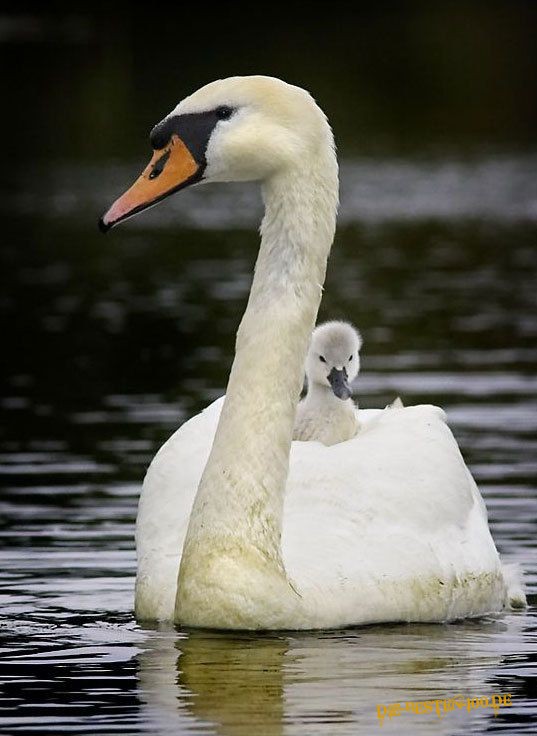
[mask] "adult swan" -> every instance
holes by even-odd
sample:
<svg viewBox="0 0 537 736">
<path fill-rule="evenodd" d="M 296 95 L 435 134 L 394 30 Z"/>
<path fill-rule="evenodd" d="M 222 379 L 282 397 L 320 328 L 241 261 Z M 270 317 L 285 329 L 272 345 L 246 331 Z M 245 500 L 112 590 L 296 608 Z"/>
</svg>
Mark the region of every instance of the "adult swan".
<svg viewBox="0 0 537 736">
<path fill-rule="evenodd" d="M 510 586 L 489 531 L 484 504 L 440 409 L 424 405 L 377 413 L 368 426 L 366 411 L 360 414 L 364 429 L 356 438 L 331 447 L 292 441 L 293 422 L 302 384 L 305 357 L 320 302 L 327 261 L 334 234 L 338 197 L 338 170 L 332 133 L 324 114 L 306 91 L 270 77 L 254 76 L 215 81 L 186 98 L 151 132 L 153 159 L 133 186 L 111 206 L 100 222 L 103 231 L 189 185 L 205 182 L 260 180 L 266 209 L 261 228 L 261 244 L 247 308 L 237 333 L 236 352 L 226 396 L 183 425 L 158 452 L 147 473 L 140 501 L 137 525 L 136 613 L 139 620 L 174 620 L 182 625 L 226 629 L 311 629 L 390 621 L 441 621 L 501 610 L 509 600 Z"/>
</svg>

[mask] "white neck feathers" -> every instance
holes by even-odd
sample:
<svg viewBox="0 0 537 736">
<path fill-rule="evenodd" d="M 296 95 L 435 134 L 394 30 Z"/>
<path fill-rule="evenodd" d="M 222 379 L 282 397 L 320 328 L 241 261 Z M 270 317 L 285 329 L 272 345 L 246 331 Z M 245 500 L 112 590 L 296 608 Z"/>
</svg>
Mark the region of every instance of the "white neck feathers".
<svg viewBox="0 0 537 736">
<path fill-rule="evenodd" d="M 186 624 L 232 626 L 250 625 L 260 610 L 271 606 L 265 598 L 278 594 L 281 607 L 286 596 L 295 597 L 284 572 L 280 546 L 283 504 L 295 413 L 302 384 L 306 352 L 319 307 L 327 261 L 334 234 L 338 195 L 337 163 L 329 133 L 326 144 L 300 166 L 272 177 L 264 186 L 265 215 L 261 227 L 262 240 L 248 305 L 237 334 L 236 353 L 230 376 L 226 397 L 212 448 L 193 507 L 181 561 L 176 604 L 176 620 Z M 270 624 L 277 623 L 278 611 L 267 612 Z M 208 611 L 200 624 L 200 610 L 207 606 Z M 244 596 L 250 598 L 251 610 L 245 605 Z"/>
</svg>

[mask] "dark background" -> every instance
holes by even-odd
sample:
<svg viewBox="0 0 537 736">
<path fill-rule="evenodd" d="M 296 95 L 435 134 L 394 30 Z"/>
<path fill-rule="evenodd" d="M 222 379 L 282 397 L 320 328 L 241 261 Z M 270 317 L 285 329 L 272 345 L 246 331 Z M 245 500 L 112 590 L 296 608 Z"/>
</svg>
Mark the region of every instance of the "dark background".
<svg viewBox="0 0 537 736">
<path fill-rule="evenodd" d="M 332 6 L 294 9 L 242 4 L 220 6 L 117 3 L 6 3 L 0 19 L 0 59 L 4 88 L 0 121 L 3 144 L 1 286 L 0 312 L 3 353 L 0 371 L 7 400 L 3 432 L 16 435 L 44 424 L 43 432 L 71 432 L 63 412 L 100 402 L 104 395 L 127 391 L 181 397 L 188 412 L 205 404 L 208 397 L 224 389 L 232 355 L 234 333 L 242 311 L 255 255 L 254 218 L 241 230 L 210 222 L 211 204 L 194 230 L 183 216 L 168 223 L 169 205 L 104 239 L 96 231 L 95 220 L 147 161 L 149 129 L 185 95 L 212 79 L 233 74 L 267 73 L 307 87 L 330 116 L 342 161 L 399 162 L 462 162 L 514 155 L 531 168 L 537 112 L 535 2 L 424 2 L 363 3 L 356 9 Z M 485 222 L 479 213 L 446 224 L 431 216 L 408 224 L 404 210 L 375 232 L 355 218 L 350 228 L 340 227 L 321 316 L 353 317 L 364 330 L 369 354 L 415 349 L 461 349 L 476 343 L 491 349 L 500 345 L 533 346 L 532 337 L 512 323 L 528 305 L 517 299 L 517 283 L 528 274 L 505 246 L 513 239 L 525 250 L 534 242 L 535 229 L 525 213 L 520 223 Z M 501 296 L 503 319 L 491 318 L 490 328 L 452 342 L 455 303 L 445 289 L 439 307 L 420 317 L 421 295 L 382 249 L 394 248 L 401 266 L 423 264 L 435 243 L 453 243 L 454 263 L 478 262 L 495 252 L 497 270 L 509 272 L 509 293 Z M 382 295 L 400 300 L 396 312 L 404 313 L 403 293 L 415 318 L 391 325 L 378 302 Z M 217 305 L 210 293 L 226 271 L 242 285 Z M 347 300 L 337 285 L 337 264 L 352 276 Z M 480 184 L 484 194 L 503 177 L 501 170 Z M 383 202 L 391 182 L 389 174 L 380 184 L 377 199 Z M 205 259 L 204 279 L 187 273 Z M 357 288 L 375 290 L 367 300 L 358 298 Z M 169 290 L 165 305 L 157 294 L 164 286 Z M 528 188 L 514 181 L 510 194 L 516 203 L 516 187 Z M 474 301 L 471 285 L 460 297 Z"/>
<path fill-rule="evenodd" d="M 330 116 L 342 161 L 385 162 L 472 162 L 513 155 L 531 168 L 537 110 L 535 2 L 365 3 L 358 7 L 292 8 L 230 4 L 225 6 L 107 3 L 5 3 L 0 22 L 0 61 L 5 88 L 0 122 L 3 144 L 2 197 L 1 303 L 3 357 L 0 372 L 8 399 L 3 431 L 16 436 L 44 425 L 43 432 L 72 432 L 65 414 L 78 407 L 93 407 L 103 396 L 125 391 L 181 397 L 187 413 L 204 405 L 209 397 L 224 389 L 233 351 L 233 337 L 242 311 L 255 255 L 255 213 L 245 228 L 223 226 L 222 212 L 212 221 L 209 199 L 195 229 L 182 215 L 168 221 L 172 203 L 103 239 L 94 227 L 97 218 L 147 161 L 149 129 L 184 96 L 211 79 L 234 74 L 267 73 L 307 87 Z M 446 224 L 434 216 L 407 223 L 404 209 L 374 231 L 355 217 L 350 228 L 340 226 L 321 315 L 354 318 L 364 330 L 369 354 L 415 349 L 461 349 L 477 343 L 485 347 L 533 345 L 533 339 L 512 323 L 527 306 L 510 287 L 528 274 L 505 248 L 511 238 L 527 249 L 536 234 L 525 213 L 520 223 L 486 222 L 479 213 Z M 501 294 L 503 318 L 451 345 L 455 303 L 446 289 L 437 308 L 422 316 L 420 289 L 404 277 L 385 249 L 392 249 L 409 276 L 423 274 L 433 243 L 452 243 L 454 264 L 478 263 L 496 252 L 496 268 L 510 272 L 509 294 Z M 382 295 L 397 302 L 394 313 L 404 314 L 403 293 L 413 318 L 396 325 L 381 306 Z M 227 270 L 237 285 L 217 305 L 211 291 Z M 477 197 L 506 178 L 501 170 L 477 185 Z M 351 278 L 346 300 L 338 286 L 337 265 Z M 373 196 L 383 203 L 391 186 L 389 173 Z M 511 198 L 517 202 L 517 186 L 527 198 L 527 178 L 509 185 Z M 204 260 L 203 279 L 188 273 Z M 471 305 L 475 296 L 470 287 L 459 294 Z M 358 298 L 358 289 L 372 291 L 367 300 Z M 348 196 L 356 202 L 362 200 L 359 189 Z M 227 211 L 240 210 L 232 200 Z"/>
<path fill-rule="evenodd" d="M 296 9 L 274 5 L 236 4 L 207 6 L 200 4 L 71 3 L 13 4 L 3 17 L 1 30 L 5 112 L 2 116 L 8 151 L 18 159 L 84 157 L 92 161 L 99 157 L 140 155 L 140 138 L 177 101 L 206 82 L 230 75 L 260 73 L 279 76 L 310 90 L 329 113 L 342 153 L 425 151 L 432 149 L 472 150 L 493 146 L 520 146 L 534 142 L 536 115 L 535 3 L 515 1 L 432 2 L 415 1 L 362 3 L 355 8 L 334 5 Z"/>
</svg>

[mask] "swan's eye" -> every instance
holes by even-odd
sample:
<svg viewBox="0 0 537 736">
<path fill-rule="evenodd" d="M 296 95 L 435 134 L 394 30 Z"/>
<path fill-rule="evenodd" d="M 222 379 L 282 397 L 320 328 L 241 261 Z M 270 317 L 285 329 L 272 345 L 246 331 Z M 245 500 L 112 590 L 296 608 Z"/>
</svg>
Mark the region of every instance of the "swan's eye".
<svg viewBox="0 0 537 736">
<path fill-rule="evenodd" d="M 321 355 L 320 354 L 319 358 L 321 362 L 326 363 L 326 359 Z"/>
<path fill-rule="evenodd" d="M 349 361 L 352 361 L 353 357 L 352 353 L 350 357 L 349 356 Z"/>
<path fill-rule="evenodd" d="M 232 107 L 226 106 L 219 106 L 215 111 L 216 117 L 221 120 L 226 120 L 230 118 L 234 111 Z"/>
</svg>

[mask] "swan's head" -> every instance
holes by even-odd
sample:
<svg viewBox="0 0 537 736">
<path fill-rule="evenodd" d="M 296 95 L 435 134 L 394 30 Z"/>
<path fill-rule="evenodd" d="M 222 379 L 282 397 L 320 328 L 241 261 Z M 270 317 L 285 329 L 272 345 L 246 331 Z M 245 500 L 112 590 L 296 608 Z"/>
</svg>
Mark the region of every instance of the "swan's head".
<svg viewBox="0 0 537 736">
<path fill-rule="evenodd" d="M 99 222 L 103 231 L 164 199 L 171 194 L 193 184 L 209 182 L 266 180 L 278 172 L 298 164 L 307 157 L 314 156 L 321 146 L 333 145 L 331 131 L 324 115 L 308 92 L 275 78 L 258 76 L 228 78 L 210 83 L 185 99 L 151 131 L 150 140 L 154 150 L 152 159 L 133 186 L 116 201 Z"/>
<path fill-rule="evenodd" d="M 331 387 L 335 395 L 342 400 L 348 399 L 352 395 L 351 384 L 358 373 L 360 366 L 360 357 L 359 353 L 362 342 L 361 334 L 349 323 L 338 321 L 330 321 L 316 327 L 312 334 L 310 346 L 306 361 L 306 373 L 309 384 L 318 384 Z"/>
</svg>

